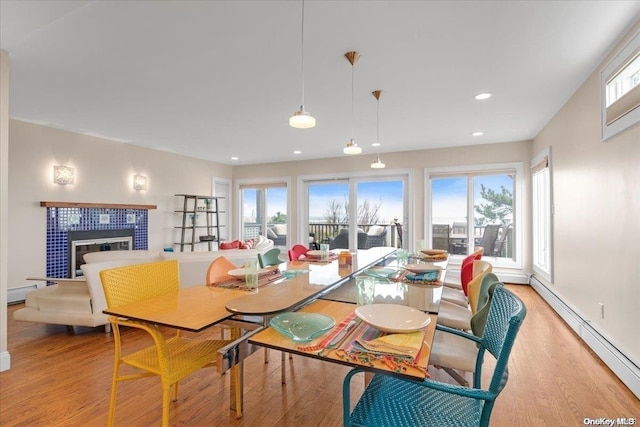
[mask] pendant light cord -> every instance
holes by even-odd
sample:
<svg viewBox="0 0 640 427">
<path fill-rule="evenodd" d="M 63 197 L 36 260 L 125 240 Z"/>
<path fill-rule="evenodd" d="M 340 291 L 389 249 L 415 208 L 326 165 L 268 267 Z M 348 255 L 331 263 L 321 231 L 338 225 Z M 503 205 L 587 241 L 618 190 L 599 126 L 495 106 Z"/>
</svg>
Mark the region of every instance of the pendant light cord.
<svg viewBox="0 0 640 427">
<path fill-rule="evenodd" d="M 377 100 L 377 142 L 379 145 L 379 97 Z"/>
<path fill-rule="evenodd" d="M 304 0 L 302 0 L 302 8 L 301 31 L 301 79 L 302 83 L 301 94 L 301 103 L 302 101 L 301 110 L 304 105 L 305 86 L 304 81 L 304 11 L 305 5 Z"/>
<path fill-rule="evenodd" d="M 354 74 L 355 60 L 353 65 L 352 63 L 352 80 L 351 84 L 352 88 L 351 93 L 352 102 L 351 109 L 351 128 L 352 142 L 355 138 L 354 133 Z"/>
</svg>

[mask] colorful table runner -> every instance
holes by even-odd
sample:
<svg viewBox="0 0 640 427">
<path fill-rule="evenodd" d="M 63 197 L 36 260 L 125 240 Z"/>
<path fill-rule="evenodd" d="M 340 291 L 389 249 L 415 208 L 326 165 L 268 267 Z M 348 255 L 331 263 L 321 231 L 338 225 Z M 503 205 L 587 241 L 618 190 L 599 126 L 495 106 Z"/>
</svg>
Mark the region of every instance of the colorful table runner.
<svg viewBox="0 0 640 427">
<path fill-rule="evenodd" d="M 336 328 L 319 341 L 317 345 L 309 346 L 299 346 L 298 350 L 322 353 L 330 349 L 334 350 L 339 357 L 356 357 L 362 359 L 376 358 L 381 359 L 392 359 L 396 364 L 404 361 L 413 362 L 418 359 L 423 344 L 425 329 L 409 333 L 386 333 L 378 330 L 357 318 L 354 312 L 341 321 Z M 328 347 L 332 342 L 354 320 L 358 323 L 346 333 L 344 338 L 337 342 L 335 346 Z"/>
</svg>

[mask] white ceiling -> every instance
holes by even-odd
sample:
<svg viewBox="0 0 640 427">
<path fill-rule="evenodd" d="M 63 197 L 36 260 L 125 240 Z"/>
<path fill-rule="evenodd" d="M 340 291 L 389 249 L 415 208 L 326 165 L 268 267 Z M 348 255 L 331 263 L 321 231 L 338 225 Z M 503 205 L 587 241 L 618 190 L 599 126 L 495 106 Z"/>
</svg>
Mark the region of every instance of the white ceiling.
<svg viewBox="0 0 640 427">
<path fill-rule="evenodd" d="M 10 53 L 10 117 L 228 164 L 245 164 L 341 156 L 343 147 L 353 135 L 365 155 L 375 156 L 376 102 L 370 91 L 380 89 L 380 153 L 532 139 L 586 79 L 621 35 L 640 18 L 640 1 L 305 1 L 305 107 L 317 120 L 316 128 L 304 130 L 290 128 L 286 122 L 301 103 L 301 1 L 0 1 L 1 47 Z M 351 105 L 351 66 L 343 56 L 350 49 L 362 53 L 354 69 L 354 120 Z M 487 90 L 495 95 L 487 101 L 474 101 L 473 95 Z M 471 137 L 473 131 L 484 131 L 482 137 Z"/>
</svg>

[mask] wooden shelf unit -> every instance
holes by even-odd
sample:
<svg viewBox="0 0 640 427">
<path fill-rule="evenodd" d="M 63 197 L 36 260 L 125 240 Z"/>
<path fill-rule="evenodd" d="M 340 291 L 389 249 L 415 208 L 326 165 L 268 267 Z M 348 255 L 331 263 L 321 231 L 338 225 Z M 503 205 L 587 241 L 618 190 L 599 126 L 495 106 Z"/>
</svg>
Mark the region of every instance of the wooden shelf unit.
<svg viewBox="0 0 640 427">
<path fill-rule="evenodd" d="M 183 198 L 183 208 L 174 212 L 182 214 L 181 225 L 176 227 L 180 232 L 180 241 L 174 244 L 179 246 L 180 253 L 189 248 L 193 253 L 197 245 L 206 244 L 209 251 L 213 250 L 213 244 L 219 242 L 220 236 L 219 229 L 225 225 L 220 225 L 220 218 L 219 214 L 224 212 L 219 211 L 218 202 L 223 197 L 176 194 L 174 196 Z M 200 240 L 200 236 L 213 236 L 212 240 Z M 204 215 L 204 221 L 200 216 Z"/>
</svg>

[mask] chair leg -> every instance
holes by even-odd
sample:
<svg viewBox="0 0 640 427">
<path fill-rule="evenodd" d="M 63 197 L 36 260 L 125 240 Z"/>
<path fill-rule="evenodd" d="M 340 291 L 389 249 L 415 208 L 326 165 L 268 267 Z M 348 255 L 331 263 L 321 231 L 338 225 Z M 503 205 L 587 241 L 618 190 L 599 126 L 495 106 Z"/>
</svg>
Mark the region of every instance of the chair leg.
<svg viewBox="0 0 640 427">
<path fill-rule="evenodd" d="M 461 375 L 458 372 L 451 368 L 439 366 L 435 367 L 443 370 L 457 382 L 461 385 L 465 387 L 469 387 L 469 382 Z"/>
<path fill-rule="evenodd" d="M 177 402 L 178 392 L 178 382 L 176 382 L 172 387 L 171 385 L 172 394 L 171 401 L 175 402 L 176 400 Z"/>
<path fill-rule="evenodd" d="M 285 356 L 285 352 L 282 352 L 281 355 L 281 382 L 283 385 L 286 384 Z"/>
<path fill-rule="evenodd" d="M 266 347 L 264 350 L 264 362 L 265 364 L 269 363 L 269 351 Z"/>
<path fill-rule="evenodd" d="M 163 383 L 162 388 L 163 388 L 162 407 L 162 427 L 169 427 L 169 410 L 170 400 L 171 386 Z"/>
<path fill-rule="evenodd" d="M 114 423 L 115 412 L 115 408 L 117 396 L 117 367 L 115 371 L 114 369 L 114 374 L 112 384 L 109 412 L 108 415 L 108 420 L 107 427 L 113 427 Z"/>
</svg>

